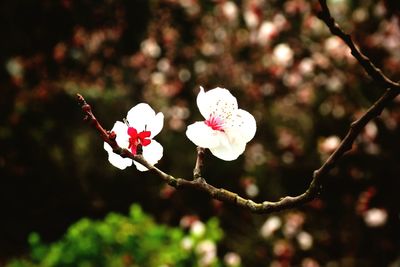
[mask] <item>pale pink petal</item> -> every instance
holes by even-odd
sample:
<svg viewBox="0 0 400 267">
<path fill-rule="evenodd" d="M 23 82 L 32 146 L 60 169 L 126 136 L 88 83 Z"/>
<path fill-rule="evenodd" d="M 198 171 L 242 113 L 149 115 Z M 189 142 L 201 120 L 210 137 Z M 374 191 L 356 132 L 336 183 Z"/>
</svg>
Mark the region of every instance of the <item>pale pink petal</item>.
<svg viewBox="0 0 400 267">
<path fill-rule="evenodd" d="M 129 126 L 134 128 L 139 132 L 144 131 L 146 127 L 149 122 L 153 121 L 155 117 L 155 112 L 148 104 L 144 103 L 140 103 L 135 106 L 129 110 L 127 116 L 127 120 L 129 124 Z"/>
<path fill-rule="evenodd" d="M 227 123 L 225 130 L 231 143 L 242 143 L 242 142 L 246 143 L 250 141 L 254 136 L 256 132 L 256 122 L 253 116 L 248 112 L 239 108 L 236 112 Z"/>
<path fill-rule="evenodd" d="M 159 112 L 153 119 L 148 122 L 146 130 L 151 132 L 150 138 L 152 138 L 158 134 L 162 130 L 164 122 L 164 117 L 163 113 Z"/>
<path fill-rule="evenodd" d="M 236 159 L 244 152 L 246 145 L 246 143 L 232 143 L 234 144 L 226 145 L 221 145 L 217 147 L 210 148 L 211 153 L 215 156 L 223 160 L 227 161 L 231 161 Z"/>
<path fill-rule="evenodd" d="M 204 88 L 200 86 L 200 91 L 197 97 L 197 104 L 200 112 L 205 119 L 209 119 L 211 115 L 212 116 L 217 116 L 221 119 L 225 119 L 231 115 L 238 107 L 237 101 L 235 97 L 226 89 L 217 87 L 206 92 L 204 92 Z"/>
<path fill-rule="evenodd" d="M 128 128 L 128 127 L 125 123 L 118 121 L 116 121 L 111 131 L 114 131 L 116 135 L 116 141 L 118 145 L 122 148 L 128 148 L 129 144 L 129 136 L 127 132 Z"/>
<path fill-rule="evenodd" d="M 196 122 L 188 126 L 186 132 L 186 136 L 197 146 L 205 148 L 209 148 L 216 147 L 220 145 L 222 140 L 227 138 L 223 132 L 217 130 L 213 130 L 212 128 L 208 126 L 202 121 L 203 122 Z"/>
<path fill-rule="evenodd" d="M 108 153 L 108 159 L 111 164 L 118 168 L 122 170 L 126 168 L 127 167 L 132 165 L 132 160 L 129 158 L 124 158 L 117 154 L 113 152 L 112 148 L 108 143 L 104 142 L 104 148 Z"/>
<path fill-rule="evenodd" d="M 155 164 L 162 158 L 163 154 L 163 148 L 161 144 L 154 140 L 152 140 L 150 144 L 144 147 L 143 148 L 143 156 L 149 163 L 153 165 Z M 136 167 L 139 171 L 145 171 L 149 170 L 146 167 L 139 163 L 134 161 L 134 163 Z"/>
</svg>

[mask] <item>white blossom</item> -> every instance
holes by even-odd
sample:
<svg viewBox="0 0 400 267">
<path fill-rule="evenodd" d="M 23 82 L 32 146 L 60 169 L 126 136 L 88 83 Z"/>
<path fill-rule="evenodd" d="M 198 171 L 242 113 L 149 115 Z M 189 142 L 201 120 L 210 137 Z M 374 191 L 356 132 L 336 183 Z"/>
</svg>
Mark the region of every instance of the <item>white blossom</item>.
<svg viewBox="0 0 400 267">
<path fill-rule="evenodd" d="M 371 208 L 364 213 L 364 220 L 367 226 L 372 227 L 378 227 L 382 226 L 386 223 L 388 216 L 388 214 L 386 210 L 385 209 L 377 208 Z"/>
<path fill-rule="evenodd" d="M 164 115 L 160 112 L 156 114 L 154 110 L 149 105 L 144 103 L 141 103 L 130 109 L 124 122 L 118 121 L 115 123 L 111 131 L 116 134 L 116 143 L 122 148 L 129 149 L 135 156 L 138 152 L 138 147 L 141 146 L 143 156 L 149 163 L 154 165 L 156 163 L 162 158 L 163 152 L 163 148 L 160 143 L 153 139 L 161 130 L 163 127 Z M 132 160 L 129 158 L 124 158 L 114 152 L 108 143 L 104 142 L 104 148 L 108 153 L 108 158 L 111 164 L 120 169 L 124 169 L 129 166 L 131 166 L 133 162 L 138 170 L 143 171 L 149 170 L 141 164 Z"/>
<path fill-rule="evenodd" d="M 230 267 L 240 266 L 241 262 L 241 257 L 236 253 L 232 252 L 228 252 L 224 257 L 224 261 L 227 266 Z"/>
<path fill-rule="evenodd" d="M 337 136 L 329 136 L 322 141 L 320 142 L 319 147 L 320 152 L 325 153 L 331 153 L 339 146 L 341 141 L 339 137 Z"/>
<path fill-rule="evenodd" d="M 238 8 L 235 3 L 231 1 L 228 1 L 222 4 L 222 11 L 224 16 L 230 21 L 234 21 L 237 19 L 238 15 Z"/>
<path fill-rule="evenodd" d="M 198 262 L 199 266 L 203 267 L 210 266 L 212 265 L 216 258 L 216 246 L 214 242 L 210 240 L 203 240 L 198 244 L 196 248 L 196 252 L 200 257 L 200 258 Z"/>
<path fill-rule="evenodd" d="M 301 232 L 297 234 L 296 238 L 301 249 L 304 250 L 309 250 L 313 245 L 313 239 L 312 235 L 307 232 L 303 231 L 301 231 Z"/>
<path fill-rule="evenodd" d="M 190 232 L 193 236 L 198 237 L 199 237 L 203 236 L 206 230 L 205 224 L 200 221 L 196 221 L 194 222 L 193 222 L 190 228 Z"/>
<path fill-rule="evenodd" d="M 282 226 L 282 222 L 280 218 L 277 216 L 272 216 L 268 218 L 262 226 L 260 230 L 260 233 L 263 238 L 268 238 L 277 230 Z"/>
<path fill-rule="evenodd" d="M 261 45 L 265 45 L 269 43 L 278 33 L 277 26 L 276 28 L 275 24 L 269 21 L 264 21 L 261 25 L 258 32 L 257 39 L 258 43 Z"/>
<path fill-rule="evenodd" d="M 284 43 L 283 43 L 276 45 L 273 51 L 273 59 L 275 63 L 281 66 L 285 67 L 290 66 L 293 62 L 294 53 L 293 51 L 288 44 Z"/>
<path fill-rule="evenodd" d="M 205 92 L 203 87 L 200 87 L 200 92 L 197 97 L 197 104 L 200 111 L 205 120 L 196 122 L 188 126 L 186 133 L 187 137 L 197 146 L 210 149 L 211 153 L 215 156 L 223 160 L 229 161 L 237 159 L 244 151 L 247 143 L 254 137 L 256 130 L 256 122 L 253 116 L 248 112 L 238 108 L 237 99 L 226 89 L 217 87 L 217 88 Z"/>
<path fill-rule="evenodd" d="M 143 54 L 150 57 L 155 58 L 159 57 L 161 53 L 161 49 L 157 42 L 153 39 L 145 39 L 141 44 L 141 50 Z"/>
<path fill-rule="evenodd" d="M 181 243 L 181 247 L 186 251 L 190 251 L 193 247 L 194 243 L 193 239 L 189 237 L 186 237 L 182 239 Z"/>
</svg>

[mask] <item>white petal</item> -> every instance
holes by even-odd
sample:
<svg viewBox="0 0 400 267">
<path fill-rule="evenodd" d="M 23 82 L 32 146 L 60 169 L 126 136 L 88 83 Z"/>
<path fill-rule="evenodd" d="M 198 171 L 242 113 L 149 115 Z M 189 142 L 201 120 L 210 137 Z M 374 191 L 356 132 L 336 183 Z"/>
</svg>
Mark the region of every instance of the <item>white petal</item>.
<svg viewBox="0 0 400 267">
<path fill-rule="evenodd" d="M 138 170 L 144 172 L 144 171 L 148 171 L 148 169 L 143 165 L 135 161 L 133 161 L 134 164 Z"/>
<path fill-rule="evenodd" d="M 229 137 L 230 143 L 242 143 L 242 142 L 246 143 L 250 141 L 254 136 L 256 132 L 256 122 L 253 116 L 248 112 L 239 108 L 228 122 L 226 127 L 225 131 Z"/>
<path fill-rule="evenodd" d="M 152 138 L 155 136 L 162 130 L 164 122 L 164 117 L 163 113 L 159 112 L 152 120 L 148 122 L 147 127 L 147 131 L 150 131 L 151 133 L 150 138 Z"/>
<path fill-rule="evenodd" d="M 197 97 L 197 104 L 200 112 L 205 119 L 209 119 L 210 115 L 217 115 L 219 118 L 224 119 L 228 116 L 238 108 L 237 99 L 226 89 L 217 87 L 217 88 L 204 92 L 204 88 L 200 86 L 200 91 Z"/>
<path fill-rule="evenodd" d="M 209 148 L 216 147 L 220 145 L 222 140 L 227 138 L 225 134 L 223 132 L 215 130 L 208 126 L 202 121 L 200 122 L 196 122 L 188 126 L 186 132 L 186 136 L 197 146 L 205 148 Z"/>
<path fill-rule="evenodd" d="M 227 161 L 231 161 L 236 159 L 244 152 L 246 145 L 246 143 L 241 142 L 243 143 L 235 143 L 228 145 L 221 145 L 217 147 L 211 148 L 210 149 L 211 153 L 215 156 L 223 160 Z"/>
<path fill-rule="evenodd" d="M 129 110 L 127 116 L 127 120 L 130 126 L 134 128 L 139 132 L 144 131 L 148 123 L 154 120 L 155 116 L 155 112 L 148 104 L 144 103 L 140 103 L 135 106 Z"/>
<path fill-rule="evenodd" d="M 104 148 L 108 153 L 108 159 L 111 164 L 118 168 L 122 170 L 126 168 L 127 167 L 132 165 L 132 160 L 129 158 L 124 158 L 117 154 L 113 152 L 112 148 L 111 147 L 108 143 L 104 142 Z"/>
<path fill-rule="evenodd" d="M 163 154 L 163 148 L 161 144 L 154 140 L 152 140 L 150 144 L 146 146 L 143 147 L 143 156 L 149 163 L 153 165 L 155 164 L 162 158 Z M 135 166 L 136 166 L 139 171 L 145 171 L 149 170 L 146 167 L 139 163 L 134 161 Z"/>
<path fill-rule="evenodd" d="M 116 134 L 116 141 L 118 145 L 122 148 L 128 148 L 129 146 L 129 138 L 130 138 L 127 132 L 128 128 L 128 127 L 125 123 L 118 121 L 116 121 L 111 131 L 114 131 Z"/>
</svg>

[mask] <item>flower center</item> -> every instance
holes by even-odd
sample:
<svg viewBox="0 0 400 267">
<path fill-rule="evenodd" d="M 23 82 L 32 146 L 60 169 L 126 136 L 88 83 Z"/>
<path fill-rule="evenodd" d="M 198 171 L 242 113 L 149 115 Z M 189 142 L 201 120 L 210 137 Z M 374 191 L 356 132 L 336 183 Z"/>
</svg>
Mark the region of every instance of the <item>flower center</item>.
<svg viewBox="0 0 400 267">
<path fill-rule="evenodd" d="M 213 130 L 224 131 L 223 127 L 224 125 L 224 121 L 220 118 L 216 116 L 210 115 L 209 119 L 205 120 L 204 123 L 208 126 L 212 128 Z"/>
<path fill-rule="evenodd" d="M 151 132 L 149 131 L 143 131 L 139 133 L 138 133 L 136 129 L 132 127 L 128 127 L 128 131 L 127 132 L 130 137 L 129 140 L 129 147 L 127 148 L 131 149 L 132 154 L 136 155 L 138 145 L 145 146 L 149 145 L 151 142 L 151 140 L 149 138 L 151 134 Z"/>
</svg>

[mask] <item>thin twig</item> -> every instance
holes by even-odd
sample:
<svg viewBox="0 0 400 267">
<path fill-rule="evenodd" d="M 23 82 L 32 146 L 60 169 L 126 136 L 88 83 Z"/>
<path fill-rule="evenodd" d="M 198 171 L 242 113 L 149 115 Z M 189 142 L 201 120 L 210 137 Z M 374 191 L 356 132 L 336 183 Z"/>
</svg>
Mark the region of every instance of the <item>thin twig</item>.
<svg viewBox="0 0 400 267">
<path fill-rule="evenodd" d="M 205 149 L 201 147 L 197 147 L 197 156 L 196 163 L 195 167 L 193 171 L 193 177 L 194 179 L 198 179 L 198 178 L 202 177 L 202 170 L 204 163 L 204 159 Z"/>
<path fill-rule="evenodd" d="M 343 40 L 350 49 L 351 53 L 372 79 L 379 84 L 384 88 L 395 88 L 400 89 L 400 84 L 391 80 L 391 79 L 384 75 L 382 71 L 376 66 L 372 62 L 367 56 L 363 54 L 353 41 L 351 36 L 343 31 L 331 15 L 329 8 L 327 4 L 326 0 L 319 0 L 320 8 L 321 8 L 317 13 L 317 17 L 323 21 L 327 26 L 332 34 L 338 37 Z"/>
</svg>

